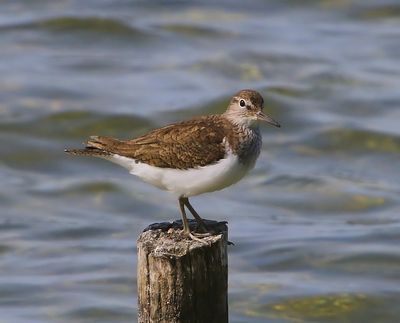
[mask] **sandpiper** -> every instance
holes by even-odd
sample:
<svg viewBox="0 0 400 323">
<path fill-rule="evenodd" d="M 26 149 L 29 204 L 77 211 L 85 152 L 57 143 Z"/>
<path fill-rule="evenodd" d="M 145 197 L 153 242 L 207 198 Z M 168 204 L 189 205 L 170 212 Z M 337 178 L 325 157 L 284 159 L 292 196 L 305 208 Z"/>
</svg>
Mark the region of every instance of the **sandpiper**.
<svg viewBox="0 0 400 323">
<path fill-rule="evenodd" d="M 159 128 L 137 138 L 129 140 L 122 140 L 101 136 L 91 136 L 84 149 L 67 149 L 66 152 L 75 155 L 99 157 L 108 160 L 126 168 L 130 173 L 159 188 L 173 193 L 178 197 L 183 226 L 183 231 L 191 239 L 197 240 L 205 233 L 191 232 L 186 215 L 185 205 L 196 219 L 199 229 L 206 231 L 204 222 L 189 202 L 189 197 L 222 189 L 239 181 L 247 172 L 253 168 L 260 152 L 262 141 L 258 122 L 263 121 L 277 127 L 281 125 L 263 112 L 263 97 L 255 90 L 242 90 L 233 96 L 224 114 L 203 116 Z"/>
</svg>

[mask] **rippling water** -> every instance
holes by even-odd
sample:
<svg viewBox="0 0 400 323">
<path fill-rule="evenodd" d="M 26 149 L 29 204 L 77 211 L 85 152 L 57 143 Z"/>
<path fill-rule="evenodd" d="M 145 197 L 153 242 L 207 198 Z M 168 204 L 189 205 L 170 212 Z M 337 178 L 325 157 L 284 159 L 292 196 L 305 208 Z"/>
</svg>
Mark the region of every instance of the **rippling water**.
<svg viewBox="0 0 400 323">
<path fill-rule="evenodd" d="M 0 300 L 1 322 L 134 322 L 136 318 L 136 239 L 141 230 L 150 223 L 180 218 L 174 197 L 127 176 L 125 170 L 101 160 L 68 157 L 63 152 L 64 147 L 78 147 L 87 136 L 97 134 L 129 138 L 164 124 L 196 115 L 223 111 L 230 96 L 240 88 L 255 88 L 262 92 L 266 100 L 266 110 L 284 125 L 281 129 L 263 128 L 264 146 L 256 169 L 241 183 L 227 190 L 193 199 L 193 204 L 205 218 L 229 221 L 230 237 L 237 245 L 230 248 L 230 322 L 400 322 L 400 174 L 399 170 L 400 144 L 400 4 L 391 0 L 225 1 L 216 4 L 212 1 L 136 1 L 9 0 L 0 2 L 0 206 Z"/>
</svg>

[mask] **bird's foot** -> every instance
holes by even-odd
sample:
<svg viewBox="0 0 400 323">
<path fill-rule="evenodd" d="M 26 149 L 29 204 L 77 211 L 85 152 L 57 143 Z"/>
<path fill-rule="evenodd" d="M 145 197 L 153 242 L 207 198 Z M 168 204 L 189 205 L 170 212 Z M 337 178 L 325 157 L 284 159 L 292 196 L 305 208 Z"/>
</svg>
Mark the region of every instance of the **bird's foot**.
<svg viewBox="0 0 400 323">
<path fill-rule="evenodd" d="M 210 243 L 209 242 L 205 240 L 200 238 L 201 236 L 202 238 L 207 237 L 202 234 L 189 232 L 190 233 L 186 233 L 185 231 L 185 233 L 189 239 L 200 242 L 201 243 L 205 245 L 210 245 Z M 200 234 L 200 237 L 199 236 Z"/>
<path fill-rule="evenodd" d="M 193 240 L 198 241 L 204 244 L 209 245 L 210 245 L 210 243 L 200 238 L 204 238 L 209 237 L 214 235 L 215 234 L 211 232 L 201 233 L 193 232 L 189 232 L 188 237 Z M 236 244 L 228 240 L 227 243 L 229 245 L 234 245 Z"/>
<path fill-rule="evenodd" d="M 211 232 L 207 232 L 207 231 L 205 232 L 192 232 L 194 233 L 191 233 L 197 237 L 201 238 L 208 237 L 212 236 L 214 234 Z"/>
<path fill-rule="evenodd" d="M 193 232 L 193 234 L 197 237 L 201 238 L 202 237 L 207 237 L 212 236 L 216 234 L 221 233 L 215 230 L 209 230 L 204 222 L 202 221 L 203 222 L 198 222 L 197 225 L 196 231 L 200 231 L 198 232 Z M 216 223 L 218 224 L 227 224 L 226 220 L 221 222 Z M 227 243 L 229 245 L 235 245 L 234 243 L 228 240 Z"/>
</svg>

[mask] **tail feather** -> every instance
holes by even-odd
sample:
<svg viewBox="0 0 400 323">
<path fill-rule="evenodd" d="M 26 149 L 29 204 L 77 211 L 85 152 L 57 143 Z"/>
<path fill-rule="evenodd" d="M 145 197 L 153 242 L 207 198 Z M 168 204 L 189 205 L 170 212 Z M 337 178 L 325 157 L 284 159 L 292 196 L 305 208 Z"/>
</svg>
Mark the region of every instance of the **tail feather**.
<svg viewBox="0 0 400 323">
<path fill-rule="evenodd" d="M 89 140 L 88 140 L 84 149 L 64 149 L 65 152 L 73 155 L 84 156 L 106 157 L 112 155 L 112 148 L 119 140 L 107 137 L 95 136 L 91 136 Z"/>
<path fill-rule="evenodd" d="M 104 151 L 108 151 L 113 150 L 114 146 L 121 142 L 117 139 L 112 138 L 108 137 L 98 136 L 90 136 L 90 139 L 87 141 L 86 148 L 96 148 Z"/>
<path fill-rule="evenodd" d="M 65 152 L 72 155 L 83 156 L 105 157 L 112 155 L 109 152 L 99 149 L 92 147 L 87 147 L 83 149 L 65 149 L 64 152 Z"/>
</svg>

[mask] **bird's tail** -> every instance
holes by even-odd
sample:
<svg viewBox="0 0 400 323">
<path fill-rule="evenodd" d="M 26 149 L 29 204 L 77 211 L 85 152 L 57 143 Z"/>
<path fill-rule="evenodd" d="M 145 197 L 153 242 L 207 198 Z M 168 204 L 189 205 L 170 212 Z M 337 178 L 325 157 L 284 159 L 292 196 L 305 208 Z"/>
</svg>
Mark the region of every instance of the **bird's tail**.
<svg viewBox="0 0 400 323">
<path fill-rule="evenodd" d="M 64 152 L 65 152 L 72 155 L 83 156 L 105 157 L 110 156 L 110 153 L 96 148 L 92 148 L 88 147 L 90 148 L 78 149 L 65 149 Z"/>
<path fill-rule="evenodd" d="M 114 142 L 119 141 L 113 138 L 96 136 L 91 136 L 89 140 L 88 140 L 84 149 L 65 149 L 64 151 L 72 155 L 85 156 L 103 157 L 107 157 L 113 154 L 108 148 L 111 148 Z"/>
</svg>

